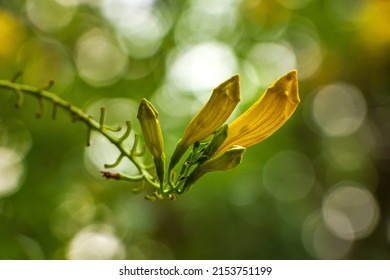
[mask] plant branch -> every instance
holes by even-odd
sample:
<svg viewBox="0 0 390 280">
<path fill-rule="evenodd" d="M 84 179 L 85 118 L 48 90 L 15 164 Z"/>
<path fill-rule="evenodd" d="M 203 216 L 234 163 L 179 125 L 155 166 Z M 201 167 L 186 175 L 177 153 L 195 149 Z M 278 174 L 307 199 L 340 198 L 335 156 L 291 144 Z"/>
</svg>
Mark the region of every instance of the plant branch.
<svg viewBox="0 0 390 280">
<path fill-rule="evenodd" d="M 97 131 L 114 145 L 120 152 L 117 162 L 105 166 L 108 167 L 115 166 L 123 158 L 129 159 L 135 166 L 138 169 L 139 175 L 131 176 L 121 174 L 117 176 L 110 176 L 110 174 L 116 174 L 118 173 L 102 172 L 105 177 L 114 179 L 130 181 L 139 181 L 144 180 L 151 184 L 156 192 L 160 187 L 159 183 L 140 159 L 144 152 L 137 152 L 138 139 L 138 135 L 135 135 L 134 145 L 130 149 L 125 147 L 123 143 L 126 138 L 130 136 L 131 126 L 131 122 L 126 122 L 126 130 L 122 136 L 118 138 L 110 132 L 115 131 L 119 131 L 119 129 L 104 125 L 104 121 L 105 111 L 103 107 L 101 110 L 101 114 L 99 122 L 95 120 L 89 115 L 81 109 L 77 107 L 48 90 L 53 84 L 52 80 L 47 86 L 40 88 L 17 83 L 15 83 L 14 79 L 10 81 L 4 80 L 0 80 L 0 88 L 6 89 L 14 92 L 17 98 L 16 107 L 22 106 L 24 99 L 24 94 L 27 94 L 37 98 L 40 110 L 37 115 L 38 119 L 43 116 L 45 111 L 45 106 L 44 101 L 50 102 L 53 106 L 53 110 L 52 117 L 55 118 L 57 110 L 59 107 L 71 115 L 72 120 L 84 123 L 87 127 L 87 145 L 89 145 L 89 140 L 91 131 Z"/>
</svg>

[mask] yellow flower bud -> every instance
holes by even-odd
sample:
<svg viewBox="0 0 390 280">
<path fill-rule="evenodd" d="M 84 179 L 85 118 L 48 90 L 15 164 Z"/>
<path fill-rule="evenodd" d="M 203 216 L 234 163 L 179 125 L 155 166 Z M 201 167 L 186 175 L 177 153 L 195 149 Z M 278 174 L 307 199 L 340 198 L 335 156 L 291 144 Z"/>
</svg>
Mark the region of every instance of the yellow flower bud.
<svg viewBox="0 0 390 280">
<path fill-rule="evenodd" d="M 151 153 L 153 157 L 156 168 L 157 175 L 161 183 L 164 179 L 164 161 L 165 157 L 164 150 L 164 144 L 162 132 L 159 121 L 158 116 L 158 112 L 150 102 L 144 98 L 141 102 L 139 108 L 137 117 L 140 123 L 144 138 L 145 144 L 148 149 Z"/>
<path fill-rule="evenodd" d="M 172 169 L 178 162 L 189 146 L 209 136 L 225 123 L 225 122 L 231 114 L 240 100 L 239 76 L 235 75 L 215 88 L 209 100 L 193 118 L 185 130 L 183 136 L 179 141 L 172 156 L 170 164 L 170 169 Z"/>
<path fill-rule="evenodd" d="M 245 112 L 230 124 L 228 137 L 219 149 L 217 153 L 221 153 L 234 145 L 239 145 L 246 148 L 255 144 L 263 140 L 271 135 L 281 127 L 291 116 L 300 102 L 298 91 L 298 86 L 297 71 L 293 70 L 288 73 L 277 80 L 270 85 L 262 96 Z"/>
</svg>

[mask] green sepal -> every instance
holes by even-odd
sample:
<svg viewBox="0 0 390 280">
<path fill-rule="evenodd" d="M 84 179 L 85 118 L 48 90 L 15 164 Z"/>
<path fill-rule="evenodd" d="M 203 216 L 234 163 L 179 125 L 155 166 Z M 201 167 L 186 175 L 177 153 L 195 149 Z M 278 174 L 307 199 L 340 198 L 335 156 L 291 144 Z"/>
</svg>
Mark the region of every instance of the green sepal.
<svg viewBox="0 0 390 280">
<path fill-rule="evenodd" d="M 186 180 L 181 191 L 183 193 L 188 191 L 194 183 L 198 180 L 205 174 L 209 172 L 218 171 L 226 171 L 231 169 L 235 167 L 241 163 L 242 157 L 246 149 L 240 146 L 234 146 L 223 153 L 212 158 L 197 166 L 190 174 L 186 179 Z"/>
<path fill-rule="evenodd" d="M 227 137 L 228 135 L 228 126 L 229 125 L 225 124 L 219 128 L 215 133 L 212 139 L 205 149 L 202 155 L 198 160 L 198 163 L 201 164 L 211 158 L 223 143 Z"/>
</svg>

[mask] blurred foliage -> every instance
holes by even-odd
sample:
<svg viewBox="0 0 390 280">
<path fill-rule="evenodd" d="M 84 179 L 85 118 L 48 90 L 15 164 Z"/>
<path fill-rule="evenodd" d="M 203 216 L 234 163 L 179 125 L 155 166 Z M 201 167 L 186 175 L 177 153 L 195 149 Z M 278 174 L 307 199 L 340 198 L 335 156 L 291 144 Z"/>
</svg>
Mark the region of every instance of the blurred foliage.
<svg viewBox="0 0 390 280">
<path fill-rule="evenodd" d="M 39 107 L 35 100 L 27 97 L 22 109 L 14 109 L 15 96 L 5 90 L 0 91 L 0 259 L 386 259 L 390 258 L 389 182 L 390 80 L 390 2 L 385 0 L 340 1 L 336 0 L 165 0 L 101 0 L 28 0 L 9 1 L 1 0 L 0 8 L 0 79 L 9 79 L 18 71 L 23 71 L 22 83 L 41 87 L 51 80 L 57 81 L 52 90 L 96 117 L 102 105 L 106 107 L 108 121 L 115 125 L 129 119 L 135 124 L 137 107 L 142 98 L 149 98 L 158 110 L 169 155 L 187 123 L 208 97 L 213 88 L 237 72 L 241 77 L 242 100 L 235 115 L 246 109 L 273 80 L 294 68 L 298 69 L 302 104 L 289 122 L 269 139 L 248 149 L 240 166 L 230 172 L 212 174 L 200 180 L 192 192 L 175 201 L 150 202 L 132 193 L 132 186 L 125 182 L 105 181 L 98 173 L 104 163 L 116 160 L 115 150 L 96 134 L 90 148 L 84 147 L 86 129 L 60 113 L 54 122 L 49 115 L 38 120 L 34 117 Z M 132 165 L 117 167 L 131 173 Z"/>
</svg>

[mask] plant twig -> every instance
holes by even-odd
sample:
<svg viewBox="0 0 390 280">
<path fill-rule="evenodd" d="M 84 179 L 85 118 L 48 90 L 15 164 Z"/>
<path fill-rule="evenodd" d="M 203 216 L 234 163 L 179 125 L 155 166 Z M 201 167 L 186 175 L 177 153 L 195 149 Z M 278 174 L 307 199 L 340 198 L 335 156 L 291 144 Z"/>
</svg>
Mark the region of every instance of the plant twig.
<svg viewBox="0 0 390 280">
<path fill-rule="evenodd" d="M 115 128 L 104 125 L 104 121 L 105 111 L 103 107 L 101 110 L 101 116 L 99 121 L 94 120 L 93 118 L 81 109 L 77 107 L 48 90 L 53 84 L 51 81 L 47 86 L 40 88 L 23 84 L 15 83 L 15 79 L 10 81 L 4 80 L 0 80 L 0 88 L 6 89 L 14 92 L 17 98 L 17 107 L 21 107 L 24 99 L 23 94 L 30 95 L 38 99 L 40 111 L 37 115 L 38 117 L 42 117 L 44 112 L 44 101 L 51 103 L 53 106 L 53 112 L 52 116 L 54 119 L 58 108 L 60 108 L 69 113 L 73 121 L 79 121 L 83 123 L 87 126 L 87 145 L 89 145 L 90 135 L 91 131 L 96 131 L 111 142 L 120 152 L 118 159 L 115 163 L 106 165 L 107 168 L 115 166 L 124 158 L 126 158 L 131 161 L 138 170 L 139 175 L 131 176 L 120 173 L 101 172 L 106 178 L 130 181 L 140 181 L 144 180 L 150 184 L 154 189 L 155 193 L 160 187 L 159 183 L 140 159 L 143 153 L 137 152 L 138 136 L 136 136 L 133 147 L 129 148 L 125 147 L 123 143 L 126 138 L 130 136 L 131 128 L 131 123 L 126 121 L 126 130 L 121 137 L 117 137 L 110 132 L 119 130 Z M 160 196 L 156 196 L 156 198 L 160 198 Z"/>
</svg>

